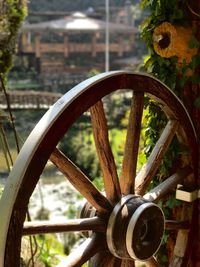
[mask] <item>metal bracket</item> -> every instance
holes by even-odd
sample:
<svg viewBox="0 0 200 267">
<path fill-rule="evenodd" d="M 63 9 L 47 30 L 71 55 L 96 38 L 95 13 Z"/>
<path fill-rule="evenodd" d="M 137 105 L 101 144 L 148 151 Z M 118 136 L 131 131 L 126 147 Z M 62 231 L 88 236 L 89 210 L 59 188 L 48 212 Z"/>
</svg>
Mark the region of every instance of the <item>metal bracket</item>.
<svg viewBox="0 0 200 267">
<path fill-rule="evenodd" d="M 198 191 L 198 189 L 191 191 L 186 190 L 183 185 L 178 184 L 177 186 L 176 193 L 176 199 L 188 202 L 192 202 L 199 198 L 200 198 L 200 188 Z"/>
</svg>

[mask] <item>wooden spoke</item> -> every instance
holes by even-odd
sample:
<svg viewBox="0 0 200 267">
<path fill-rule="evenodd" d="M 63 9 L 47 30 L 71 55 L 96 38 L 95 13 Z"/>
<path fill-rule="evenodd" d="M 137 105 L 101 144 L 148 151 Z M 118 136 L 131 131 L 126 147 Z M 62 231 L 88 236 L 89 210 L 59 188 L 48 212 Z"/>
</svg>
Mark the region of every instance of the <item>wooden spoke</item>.
<svg viewBox="0 0 200 267">
<path fill-rule="evenodd" d="M 37 221 L 25 222 L 24 224 L 23 231 L 23 235 L 33 235 L 37 234 L 54 233 L 64 232 L 75 231 L 90 231 L 105 232 L 106 230 L 106 224 L 103 220 L 98 217 L 94 217 L 92 218 L 78 219 L 70 220 L 66 220 L 68 221 L 62 223 L 58 222 L 57 223 L 48 221 Z"/>
<path fill-rule="evenodd" d="M 124 156 L 122 166 L 122 172 L 120 181 L 122 193 L 125 195 L 127 194 L 134 193 L 135 178 L 136 174 L 137 160 L 139 143 L 141 127 L 141 123 L 143 111 L 144 99 L 144 93 L 134 92 L 133 95 L 131 106 L 131 110 L 130 112 L 126 139 Z"/>
<path fill-rule="evenodd" d="M 155 202 L 159 201 L 165 195 L 171 192 L 177 185 L 179 183 L 190 174 L 192 173 L 192 169 L 190 166 L 186 166 L 178 171 L 174 174 L 172 175 L 164 181 L 149 192 L 148 193 L 144 195 L 144 198 L 150 201 Z"/>
<path fill-rule="evenodd" d="M 50 159 L 67 178 L 72 185 L 79 191 L 98 212 L 103 213 L 107 213 L 111 208 L 111 206 L 107 199 L 102 195 L 92 183 L 86 175 L 73 163 L 59 150 L 55 149 L 53 153 L 51 155 Z"/>
<path fill-rule="evenodd" d="M 187 243 L 189 235 L 189 230 L 184 229 L 180 229 L 182 230 L 179 230 L 177 236 L 175 246 L 173 253 L 171 263 L 170 261 L 169 267 L 176 267 L 189 266 L 185 264 L 185 255 L 187 248 Z"/>
<path fill-rule="evenodd" d="M 89 262 L 89 267 L 121 267 L 121 259 L 114 257 L 110 252 L 106 251 L 102 251 L 94 256 Z"/>
<path fill-rule="evenodd" d="M 169 146 L 176 132 L 178 126 L 178 122 L 174 120 L 173 121 L 169 121 L 166 126 L 155 146 L 150 156 L 149 157 L 147 162 L 142 168 L 138 174 L 136 178 L 136 193 L 142 195 L 144 194 L 147 187 L 158 169 Z"/>
<path fill-rule="evenodd" d="M 120 267 L 135 267 L 135 261 L 133 260 L 123 259 Z"/>
<path fill-rule="evenodd" d="M 99 159 L 103 176 L 105 188 L 105 191 L 108 198 L 112 203 L 116 203 L 120 198 L 121 195 L 119 183 L 116 167 L 109 141 L 107 123 L 104 110 L 102 101 L 100 101 L 90 108 L 92 125 L 94 138 L 97 152 Z"/>
<path fill-rule="evenodd" d="M 189 229 L 190 227 L 191 226 L 189 221 L 182 221 L 170 220 L 166 220 L 165 223 L 165 228 L 168 230 L 176 230 L 185 229 Z"/>
<path fill-rule="evenodd" d="M 101 251 L 104 250 L 106 246 L 104 237 L 100 235 L 95 234 L 90 238 L 89 238 L 75 250 L 71 252 L 69 256 L 67 258 L 64 264 L 66 264 L 63 266 L 70 267 L 81 266 L 96 254 L 96 253 Z"/>
<path fill-rule="evenodd" d="M 159 265 L 157 261 L 153 256 L 152 258 L 146 261 L 145 263 L 146 267 L 159 267 Z"/>
</svg>

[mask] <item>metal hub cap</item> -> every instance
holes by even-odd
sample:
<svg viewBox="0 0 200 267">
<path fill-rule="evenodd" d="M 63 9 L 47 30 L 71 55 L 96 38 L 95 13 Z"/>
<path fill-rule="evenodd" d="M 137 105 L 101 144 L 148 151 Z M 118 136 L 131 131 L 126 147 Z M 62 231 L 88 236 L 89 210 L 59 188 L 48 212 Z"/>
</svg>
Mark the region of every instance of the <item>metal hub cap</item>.
<svg viewBox="0 0 200 267">
<path fill-rule="evenodd" d="M 111 253 L 115 256 L 119 258 L 123 258 L 132 259 L 143 261 L 147 260 L 155 254 L 160 246 L 164 230 L 164 216 L 162 211 L 156 204 L 148 202 L 140 196 L 132 195 L 128 195 L 123 197 L 119 203 L 115 206 L 111 214 L 108 222 L 107 233 L 107 241 L 108 247 Z"/>
</svg>

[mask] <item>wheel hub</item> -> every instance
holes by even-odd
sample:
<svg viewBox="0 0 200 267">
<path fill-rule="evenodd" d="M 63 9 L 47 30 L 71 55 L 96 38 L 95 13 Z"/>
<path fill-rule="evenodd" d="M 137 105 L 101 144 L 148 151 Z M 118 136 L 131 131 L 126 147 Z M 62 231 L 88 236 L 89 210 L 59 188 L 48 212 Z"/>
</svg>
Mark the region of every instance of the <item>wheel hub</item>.
<svg viewBox="0 0 200 267">
<path fill-rule="evenodd" d="M 148 259 L 154 255 L 160 246 L 164 230 L 164 216 L 162 211 L 156 204 L 148 202 L 140 196 L 132 195 L 128 195 L 123 197 L 120 202 L 116 205 L 111 213 L 108 223 L 107 232 L 107 241 L 108 247 L 111 253 L 118 258 L 122 258 L 133 259 L 143 261 Z"/>
</svg>

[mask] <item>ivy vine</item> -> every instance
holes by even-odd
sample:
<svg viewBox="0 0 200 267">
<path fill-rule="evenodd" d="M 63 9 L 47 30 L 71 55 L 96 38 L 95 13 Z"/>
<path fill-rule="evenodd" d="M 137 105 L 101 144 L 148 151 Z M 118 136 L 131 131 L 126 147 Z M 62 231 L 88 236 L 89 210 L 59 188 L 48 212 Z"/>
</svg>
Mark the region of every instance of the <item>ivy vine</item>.
<svg viewBox="0 0 200 267">
<path fill-rule="evenodd" d="M 7 101 L 8 107 L 9 107 L 9 101 L 7 96 L 5 84 L 6 80 L 6 76 L 12 66 L 12 58 L 15 53 L 18 33 L 19 28 L 27 13 L 27 5 L 26 0 L 6 0 L 0 2 L 0 90 L 2 90 L 5 95 Z M 10 150 L 3 124 L 1 122 L 0 135 L 1 143 L 3 150 L 4 155 L 6 160 L 8 171 L 10 171 L 10 165 L 13 165 L 13 161 L 10 152 Z M 14 136 L 16 143 L 17 152 L 19 152 L 19 147 L 18 143 L 16 130 L 15 128 L 13 116 L 10 107 L 9 110 L 9 114 L 7 117 L 1 109 L 0 114 L 5 120 L 9 122 L 13 130 Z"/>
<path fill-rule="evenodd" d="M 149 51 L 149 55 L 145 59 L 144 64 L 144 68 L 147 72 L 152 74 L 164 83 L 180 97 L 181 92 L 177 89 L 180 88 L 180 80 L 179 78 L 180 74 L 180 70 L 177 66 L 177 57 L 174 56 L 170 58 L 164 58 L 160 56 L 154 51 L 153 44 L 153 32 L 155 28 L 163 22 L 167 21 L 171 23 L 182 24 L 182 25 L 187 23 L 186 17 L 181 8 L 185 1 L 175 0 L 171 0 L 167 1 L 163 0 L 142 0 L 141 2 L 142 8 L 148 8 L 150 13 L 149 17 L 142 23 L 141 28 L 141 34 L 147 46 Z M 163 129 L 163 124 L 165 124 L 166 120 L 161 109 L 152 102 L 147 102 L 149 112 L 147 121 L 148 125 L 146 132 L 146 154 L 148 155 L 152 150 L 160 134 Z M 165 159 L 167 166 L 173 160 L 169 155 L 169 162 Z M 163 176 L 166 172 L 166 168 L 162 168 L 164 172 L 159 175 Z M 184 64 L 182 72 L 186 71 L 186 67 Z M 175 158 L 178 155 L 174 155 Z"/>
<path fill-rule="evenodd" d="M 181 98 L 181 90 L 185 85 L 186 83 L 190 81 L 194 84 L 200 83 L 200 78 L 199 74 L 194 73 L 195 69 L 200 66 L 200 54 L 193 55 L 191 62 L 187 64 L 185 60 L 183 60 L 182 64 L 178 66 L 177 63 L 177 57 L 165 58 L 162 57 L 157 54 L 156 53 L 153 48 L 153 32 L 155 28 L 163 22 L 167 21 L 174 25 L 189 26 L 189 21 L 186 12 L 184 12 L 187 2 L 186 0 L 170 0 L 166 1 L 162 0 L 142 0 L 141 3 L 142 8 L 148 8 L 150 13 L 149 17 L 141 24 L 141 35 L 145 42 L 147 46 L 149 51 L 149 55 L 145 59 L 145 63 L 144 67 L 147 72 L 151 73 L 167 85 Z M 196 29 L 193 27 L 194 34 L 191 39 L 189 43 L 189 48 L 199 48 L 200 44 L 195 35 Z M 187 75 L 189 71 L 194 72 L 191 76 Z M 196 103 L 197 106 L 199 104 L 199 100 Z"/>
<path fill-rule="evenodd" d="M 149 15 L 141 25 L 141 34 L 146 44 L 150 54 L 144 59 L 144 69 L 166 84 L 179 98 L 182 98 L 183 90 L 184 85 L 188 82 L 195 84 L 200 83 L 200 75 L 194 71 L 200 66 L 200 55 L 198 54 L 194 55 L 190 63 L 186 63 L 184 59 L 181 65 L 177 63 L 177 57 L 175 56 L 168 58 L 163 58 L 154 51 L 153 44 L 153 32 L 155 28 L 165 21 L 169 22 L 174 25 L 189 26 L 189 21 L 186 12 L 184 12 L 187 2 L 186 0 L 142 0 L 141 3 L 142 8 L 149 8 Z M 155 143 L 163 128 L 163 122 L 167 119 L 163 118 L 163 114 L 159 108 L 152 102 L 148 102 L 149 107 L 148 124 L 146 135 L 146 154 L 148 155 L 152 150 Z M 189 48 L 199 48 L 200 44 L 195 35 L 195 28 L 194 33 L 189 43 Z M 174 158 L 179 156 L 172 152 L 176 150 L 177 143 L 170 149 L 173 155 L 173 159 L 169 153 L 169 159 L 165 158 L 165 162 L 171 161 L 172 162 Z M 195 101 L 194 106 L 200 106 L 200 96 Z M 193 75 L 188 75 L 188 71 L 192 71 Z"/>
<path fill-rule="evenodd" d="M 0 71 L 1 75 L 7 74 L 12 65 L 12 59 L 14 54 L 16 50 L 16 44 L 18 33 L 19 28 L 27 13 L 27 5 L 26 0 L 5 0 L 7 1 L 2 1 L 0 4 Z"/>
<path fill-rule="evenodd" d="M 189 82 L 193 84 L 200 83 L 200 75 L 194 71 L 200 67 L 200 55 L 198 54 L 193 56 L 190 63 L 186 63 L 184 59 L 181 65 L 177 64 L 178 60 L 176 56 L 168 58 L 163 58 L 154 51 L 153 44 L 153 35 L 154 29 L 164 22 L 168 22 L 174 25 L 189 26 L 189 20 L 185 11 L 187 2 L 186 0 L 142 0 L 141 3 L 142 8 L 148 8 L 149 12 L 149 15 L 141 25 L 141 35 L 147 46 L 149 52 L 144 61 L 144 70 L 153 75 L 164 83 L 180 98 L 182 98 L 183 92 L 183 87 Z M 153 101 L 147 99 L 145 104 L 148 109 L 147 122 L 147 126 L 145 134 L 145 152 L 148 157 L 150 154 L 163 129 L 166 122 L 166 119 L 161 110 Z M 153 186 L 157 185 L 162 180 L 169 176 L 171 168 L 173 170 L 173 164 L 177 162 L 180 158 L 180 151 L 178 142 L 175 137 L 164 159 L 158 174 L 154 178 L 152 185 Z M 162 202 L 162 205 L 166 216 L 170 216 L 173 208 L 180 204 L 173 196 Z M 193 29 L 194 34 L 189 43 L 189 48 L 199 48 L 200 44 L 195 35 L 195 29 Z M 166 249 L 158 255 L 160 263 L 164 266 L 168 266 L 166 255 Z M 200 96 L 194 102 L 195 107 L 200 107 Z M 188 71 L 192 71 L 193 75 L 188 75 Z"/>
</svg>

